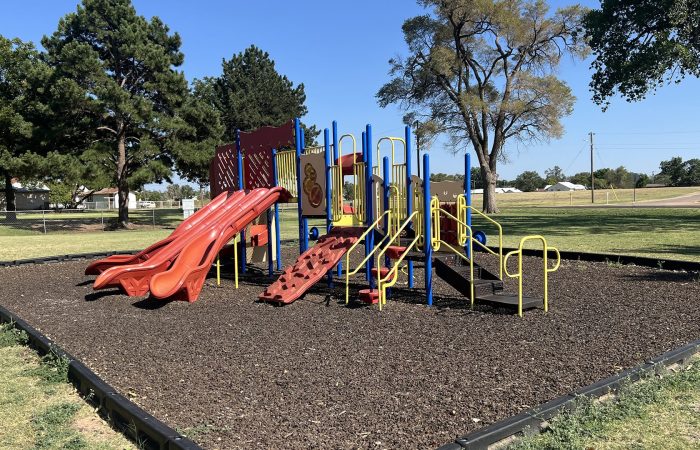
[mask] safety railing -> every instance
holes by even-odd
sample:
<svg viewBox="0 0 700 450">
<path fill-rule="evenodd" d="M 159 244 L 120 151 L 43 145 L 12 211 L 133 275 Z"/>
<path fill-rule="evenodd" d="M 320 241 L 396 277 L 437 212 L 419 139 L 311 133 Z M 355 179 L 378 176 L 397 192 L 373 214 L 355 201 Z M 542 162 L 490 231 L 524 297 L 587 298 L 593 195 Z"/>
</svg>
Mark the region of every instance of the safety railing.
<svg viewBox="0 0 700 450">
<path fill-rule="evenodd" d="M 561 260 L 560 254 L 557 248 L 548 246 L 546 239 L 540 235 L 531 235 L 521 238 L 518 249 L 512 251 L 505 255 L 503 263 L 505 274 L 509 277 L 518 279 L 518 297 L 519 301 L 518 308 L 518 315 L 522 318 L 523 284 L 523 275 L 522 260 L 524 244 L 530 240 L 538 240 L 542 242 L 543 246 L 543 271 L 544 289 L 543 306 L 546 313 L 548 310 L 548 274 L 554 272 L 559 268 Z M 514 274 L 509 273 L 507 269 L 508 258 L 514 255 L 518 255 L 518 272 Z M 553 268 L 548 268 L 548 253 L 550 249 L 556 253 L 557 262 Z"/>
<path fill-rule="evenodd" d="M 354 244 L 350 247 L 346 253 L 346 304 L 349 304 L 349 288 L 350 276 L 357 274 L 362 267 L 379 251 L 386 241 L 391 239 L 392 235 L 388 232 L 385 236 L 379 243 L 375 243 L 373 251 L 368 253 L 362 261 L 353 269 L 351 269 L 350 258 L 352 251 L 364 241 L 369 233 L 374 232 L 375 228 L 384 220 L 388 220 L 389 228 L 391 230 L 391 224 L 393 219 L 391 214 L 391 210 L 387 210 L 380 216 L 376 219 L 374 223 L 366 229 Z"/>
<path fill-rule="evenodd" d="M 407 176 L 406 172 L 407 168 L 406 163 L 394 164 L 392 167 L 392 185 L 397 187 L 399 195 L 399 207 L 398 214 L 399 220 L 404 220 L 407 215 Z"/>
<path fill-rule="evenodd" d="M 467 221 L 467 212 L 468 210 L 496 226 L 498 230 L 498 252 L 494 251 L 490 248 L 477 240 L 474 241 L 481 249 L 499 258 L 499 279 L 503 280 L 503 230 L 501 225 L 490 217 L 477 209 L 466 204 L 466 199 L 465 195 L 459 195 L 457 201 L 458 215 L 465 225 Z M 458 236 L 465 233 L 464 225 L 458 222 Z"/>
<path fill-rule="evenodd" d="M 297 186 L 296 163 L 296 150 L 285 150 L 283 151 L 277 152 L 276 157 L 278 177 L 278 185 L 290 192 L 293 197 L 297 197 Z"/>
<path fill-rule="evenodd" d="M 341 219 L 343 214 L 343 182 L 342 167 L 339 165 L 332 165 L 329 169 L 329 175 L 331 178 L 331 184 L 332 188 L 331 193 L 331 213 L 333 222 Z"/>
<path fill-rule="evenodd" d="M 353 172 L 355 180 L 353 204 L 355 212 L 354 214 L 356 219 L 361 222 L 366 221 L 366 198 L 365 193 L 366 189 L 366 185 L 363 180 L 365 180 L 365 168 L 366 164 L 363 162 L 353 163 Z"/>
<path fill-rule="evenodd" d="M 420 212 L 414 211 L 403 223 L 397 230 L 397 232 L 377 255 L 377 287 L 379 294 L 378 302 L 380 311 L 386 302 L 386 293 L 387 289 L 395 285 L 398 280 L 398 276 L 399 268 L 409 252 L 416 246 L 419 236 L 415 236 L 413 240 L 408 244 L 402 254 L 393 264 L 386 277 L 382 277 L 380 267 L 386 253 L 395 240 L 400 238 L 401 233 Z"/>
<path fill-rule="evenodd" d="M 438 251 L 443 245 L 449 249 L 454 255 L 469 263 L 470 276 L 469 280 L 470 286 L 470 304 L 472 308 L 475 300 L 474 287 L 474 271 L 473 242 L 478 242 L 473 237 L 473 233 L 472 229 L 468 224 L 444 209 L 440 208 L 440 204 L 437 197 L 431 198 L 431 245 L 434 251 Z M 466 232 L 458 235 L 458 245 L 463 248 L 466 245 L 468 249 L 468 253 L 471 257 L 464 255 L 463 250 L 455 248 L 449 243 L 441 239 L 441 233 L 440 216 L 441 214 L 456 221 L 459 226 Z"/>
</svg>

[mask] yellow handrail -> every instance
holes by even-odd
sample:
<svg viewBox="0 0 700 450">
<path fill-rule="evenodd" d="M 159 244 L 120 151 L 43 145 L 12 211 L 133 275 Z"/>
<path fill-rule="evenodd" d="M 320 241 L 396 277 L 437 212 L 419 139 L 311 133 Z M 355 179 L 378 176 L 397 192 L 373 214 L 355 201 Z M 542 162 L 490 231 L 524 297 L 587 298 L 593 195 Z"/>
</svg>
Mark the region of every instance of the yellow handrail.
<svg viewBox="0 0 700 450">
<path fill-rule="evenodd" d="M 388 219 L 389 223 L 389 228 L 390 230 L 392 221 L 391 210 L 387 210 L 380 216 L 376 219 L 374 223 L 367 228 L 359 237 L 355 243 L 350 247 L 346 253 L 346 304 L 349 304 L 349 279 L 350 275 L 355 275 L 376 252 L 378 251 L 385 240 L 392 236 L 388 233 L 377 245 L 376 243 L 373 251 L 368 254 L 354 269 L 350 270 L 350 257 L 353 250 L 359 245 L 360 245 L 369 233 L 374 231 L 375 227 L 383 220 L 386 215 L 389 215 Z"/>
<path fill-rule="evenodd" d="M 480 247 L 484 249 L 488 252 L 494 255 L 499 257 L 499 279 L 503 280 L 503 230 L 501 224 L 491 218 L 487 215 L 472 206 L 467 206 L 465 200 L 462 200 L 465 202 L 463 206 L 464 208 L 464 219 L 466 223 L 466 213 L 467 209 L 478 214 L 480 216 L 484 218 L 488 221 L 492 223 L 498 228 L 499 236 L 499 249 L 498 254 L 486 246 L 477 241 L 476 242 Z M 460 204 L 459 199 L 465 199 L 465 195 L 460 195 L 458 198 L 458 204 Z"/>
<path fill-rule="evenodd" d="M 540 235 L 531 235 L 521 238 L 519 246 L 517 250 L 512 251 L 505 255 L 503 263 L 505 274 L 512 278 L 518 278 L 519 289 L 518 294 L 519 301 L 518 308 L 518 315 L 522 318 L 523 281 L 522 258 L 523 244 L 529 240 L 540 240 L 543 245 L 543 269 L 544 291 L 543 306 L 546 313 L 548 310 L 548 273 L 554 272 L 559 268 L 561 260 L 559 251 L 554 247 L 549 247 L 545 238 Z M 518 255 L 518 272 L 514 274 L 509 273 L 507 269 L 507 262 L 509 257 L 516 254 Z M 548 267 L 548 250 L 552 250 L 556 253 L 557 261 L 553 268 Z"/>
<path fill-rule="evenodd" d="M 431 201 L 431 213 L 437 223 L 433 228 L 437 227 L 438 231 L 436 243 L 438 250 L 442 244 L 458 256 L 469 263 L 470 269 L 470 306 L 473 308 L 475 300 L 474 287 L 474 273 L 473 250 L 473 242 L 477 242 L 473 237 L 473 229 L 463 221 L 453 215 L 449 212 L 439 207 L 439 202 L 437 202 L 438 207 L 432 210 L 432 208 L 435 203 Z M 450 244 L 440 238 L 440 233 L 439 216 L 440 212 L 456 221 L 460 227 L 461 227 L 467 232 L 462 235 L 458 235 L 458 242 L 460 246 L 468 245 L 468 251 L 471 257 L 467 258 L 461 251 L 455 248 Z M 437 198 L 432 199 L 437 201 Z"/>
<path fill-rule="evenodd" d="M 418 234 L 409 245 L 398 260 L 393 265 L 386 278 L 382 278 L 380 268 L 384 255 L 395 239 L 399 238 L 402 231 L 405 229 L 415 216 L 419 214 L 419 211 L 414 211 L 404 222 L 398 229 L 396 233 L 377 256 L 377 262 L 376 266 L 377 270 L 377 288 L 379 292 L 379 309 L 381 310 L 386 301 L 386 289 L 394 285 L 398 279 L 398 273 L 397 269 L 408 253 L 418 241 L 419 237 Z M 393 272 L 394 276 L 390 282 L 383 284 L 384 282 L 388 280 Z"/>
</svg>

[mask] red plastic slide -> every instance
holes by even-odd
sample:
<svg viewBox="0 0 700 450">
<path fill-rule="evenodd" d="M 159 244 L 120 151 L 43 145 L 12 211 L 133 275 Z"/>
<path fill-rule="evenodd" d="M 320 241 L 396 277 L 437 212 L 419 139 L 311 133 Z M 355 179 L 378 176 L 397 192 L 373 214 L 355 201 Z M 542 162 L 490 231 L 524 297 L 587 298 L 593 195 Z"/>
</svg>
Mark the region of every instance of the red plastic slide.
<svg viewBox="0 0 700 450">
<path fill-rule="evenodd" d="M 228 196 L 228 192 L 224 192 L 216 197 L 208 204 L 186 219 L 167 237 L 155 243 L 143 250 L 135 254 L 125 254 L 115 255 L 102 259 L 94 261 L 88 265 L 85 271 L 85 275 L 98 275 L 111 267 L 124 265 L 135 264 L 145 261 L 152 257 L 175 239 L 178 235 L 186 233 L 192 230 L 225 202 Z"/>
<path fill-rule="evenodd" d="M 133 264 L 116 266 L 107 269 L 96 278 L 93 289 L 100 289 L 117 286 L 121 288 L 128 296 L 142 296 L 148 294 L 150 278 L 154 275 L 168 269 L 172 264 L 185 246 L 190 242 L 213 227 L 221 220 L 228 216 L 240 214 L 240 206 L 248 197 L 244 191 L 236 191 L 228 196 L 223 205 L 216 208 L 187 233 L 181 233 L 154 255 L 144 261 Z"/>
<path fill-rule="evenodd" d="M 153 276 L 150 281 L 150 289 L 152 297 L 159 298 L 182 299 L 191 302 L 196 300 L 202 288 L 205 279 L 216 256 L 224 245 L 252 221 L 275 203 L 290 196 L 284 188 L 276 187 L 270 189 L 262 188 L 255 189 L 245 196 L 235 214 L 228 214 L 214 226 L 210 228 L 186 245 L 173 265 L 167 270 Z"/>
<path fill-rule="evenodd" d="M 293 265 L 285 269 L 282 275 L 259 296 L 259 300 L 286 304 L 291 303 L 300 297 L 338 263 L 349 249 L 359 238 L 365 229 L 358 227 L 334 227 L 329 233 L 319 239 L 316 245 L 304 252 Z"/>
</svg>

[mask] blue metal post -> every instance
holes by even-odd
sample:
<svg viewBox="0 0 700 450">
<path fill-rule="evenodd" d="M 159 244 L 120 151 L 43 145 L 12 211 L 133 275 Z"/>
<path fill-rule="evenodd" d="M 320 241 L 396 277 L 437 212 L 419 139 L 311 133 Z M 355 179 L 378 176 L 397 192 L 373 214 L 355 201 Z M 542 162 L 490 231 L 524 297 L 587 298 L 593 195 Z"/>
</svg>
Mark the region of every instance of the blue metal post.
<svg viewBox="0 0 700 450">
<path fill-rule="evenodd" d="M 358 183 L 366 183 L 367 177 L 367 171 L 372 169 L 367 169 L 367 156 L 366 156 L 368 152 L 367 147 L 366 133 L 364 130 L 361 135 L 361 141 L 363 160 L 365 163 L 365 180 L 357 180 Z M 367 206 L 366 201 L 370 194 L 365 193 L 365 197 L 364 202 L 366 223 L 367 227 L 371 222 L 367 222 Z M 369 253 L 369 249 L 368 240 L 365 240 L 364 246 L 365 248 L 365 258 Z M 366 270 L 366 280 L 370 282 L 370 274 L 368 270 Z"/>
<path fill-rule="evenodd" d="M 373 172 L 372 149 L 372 142 L 371 125 L 367 124 L 366 127 L 365 137 L 366 145 L 365 157 L 366 165 L 366 213 L 365 211 L 367 226 L 370 226 L 374 221 L 374 210 L 372 190 L 373 190 Z M 367 234 L 366 243 L 367 252 L 372 253 L 374 246 L 374 233 L 371 232 Z M 374 284 L 371 275 L 371 270 L 374 264 L 371 257 L 366 264 L 366 270 L 370 283 L 370 289 L 374 289 Z"/>
<path fill-rule="evenodd" d="M 470 154 L 468 151 L 465 156 L 465 168 L 464 189 L 467 208 L 466 220 L 469 227 L 471 227 L 472 223 L 472 215 L 470 207 L 472 203 L 471 192 L 471 169 Z M 468 243 L 465 247 L 465 252 L 468 258 L 472 258 L 469 251 L 469 246 Z"/>
<path fill-rule="evenodd" d="M 425 235 L 424 239 L 425 267 L 425 286 L 427 303 L 430 307 L 433 302 L 432 277 L 432 257 L 431 234 L 431 212 L 430 205 L 431 201 L 430 182 L 430 177 L 429 156 L 427 153 L 423 155 L 423 167 L 424 177 L 423 181 L 424 191 L 424 231 Z"/>
<path fill-rule="evenodd" d="M 333 153 L 333 164 L 339 164 L 340 162 L 338 161 L 339 155 L 338 140 L 339 140 L 337 128 L 337 121 L 334 120 L 332 123 L 332 131 Z M 338 277 L 342 276 L 342 259 L 337 265 L 337 273 Z M 341 174 L 342 180 L 341 184 L 344 188 L 344 177 L 342 174 L 342 166 L 341 168 Z M 342 192 L 341 195 L 341 200 L 342 198 Z"/>
<path fill-rule="evenodd" d="M 406 201 L 407 207 L 407 217 L 411 215 L 413 211 L 413 200 L 412 171 L 412 162 L 411 139 L 412 139 L 410 126 L 405 126 L 406 160 L 406 193 L 407 197 Z M 413 273 L 413 261 L 408 261 L 407 265 L 408 267 L 408 286 L 411 290 L 414 286 Z M 413 228 L 412 223 L 409 227 Z"/>
<path fill-rule="evenodd" d="M 239 190 L 245 190 L 245 184 L 243 176 L 244 173 L 243 168 L 243 154 L 240 143 L 240 130 L 237 129 L 235 133 L 235 141 L 237 152 L 238 180 Z M 240 269 L 241 273 L 245 273 L 247 269 L 246 266 L 246 239 L 245 228 L 240 232 L 239 253 L 241 255 L 240 262 Z"/>
<path fill-rule="evenodd" d="M 295 161 L 296 165 L 297 183 L 298 211 L 299 233 L 299 238 L 300 254 L 305 251 L 304 244 L 304 240 L 302 236 L 303 225 L 301 199 L 302 189 L 300 159 L 302 151 L 302 135 L 301 130 L 300 121 L 297 117 L 294 122 L 295 132 L 295 144 L 296 156 Z"/>
<path fill-rule="evenodd" d="M 273 252 L 272 227 L 271 228 L 272 216 L 272 211 L 269 207 L 266 212 L 267 226 L 267 234 L 268 238 L 267 243 L 268 268 L 268 275 L 272 276 L 274 272 L 272 256 Z"/>
<path fill-rule="evenodd" d="M 324 131 L 324 144 L 325 160 L 326 184 L 325 188 L 326 192 L 326 231 L 330 233 L 332 226 L 332 198 L 331 191 L 332 187 L 331 172 L 331 159 L 332 157 L 330 147 L 329 129 L 325 128 Z M 333 273 L 332 269 L 327 272 L 328 286 L 333 287 Z"/>
<path fill-rule="evenodd" d="M 281 255 L 281 245 L 279 209 L 279 204 L 276 202 L 274 206 L 275 237 L 276 266 L 276 270 L 281 270 L 282 266 Z M 273 177 L 274 175 L 274 186 L 277 187 L 279 186 L 277 158 L 277 153 L 276 149 L 272 149 Z M 270 253 L 270 259 L 272 256 Z"/>
<path fill-rule="evenodd" d="M 308 218 L 302 215 L 302 228 L 301 232 L 303 237 L 302 241 L 303 243 L 304 253 L 309 247 L 309 235 L 308 222 Z M 303 154 L 305 151 L 305 133 L 302 127 L 300 134 L 301 134 L 301 150 Z M 298 178 L 301 178 L 301 172 L 298 172 Z M 300 190 L 300 196 L 303 191 Z"/>
</svg>

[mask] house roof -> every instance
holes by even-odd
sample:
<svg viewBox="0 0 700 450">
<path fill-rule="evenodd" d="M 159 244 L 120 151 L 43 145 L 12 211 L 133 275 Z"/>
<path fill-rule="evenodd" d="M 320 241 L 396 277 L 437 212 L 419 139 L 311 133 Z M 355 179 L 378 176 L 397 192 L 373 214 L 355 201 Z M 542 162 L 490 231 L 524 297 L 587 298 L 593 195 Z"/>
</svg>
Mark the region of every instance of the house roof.
<svg viewBox="0 0 700 450">
<path fill-rule="evenodd" d="M 50 190 L 44 183 L 39 183 L 35 185 L 29 186 L 24 186 L 18 181 L 15 178 L 12 183 L 12 187 L 14 191 L 19 192 L 50 192 Z"/>
<path fill-rule="evenodd" d="M 104 188 L 95 192 L 93 192 L 93 195 L 113 195 L 118 193 L 118 188 L 114 188 L 110 187 L 111 188 Z"/>
</svg>

